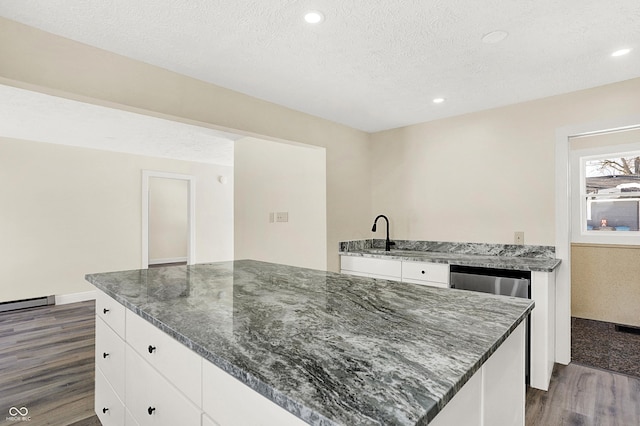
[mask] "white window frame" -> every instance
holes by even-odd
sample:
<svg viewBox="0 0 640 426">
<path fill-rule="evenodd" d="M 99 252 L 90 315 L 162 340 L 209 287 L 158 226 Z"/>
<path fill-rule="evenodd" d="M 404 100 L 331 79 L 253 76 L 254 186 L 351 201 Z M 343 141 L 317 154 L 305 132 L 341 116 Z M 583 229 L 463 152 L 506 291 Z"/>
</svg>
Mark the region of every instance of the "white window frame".
<svg viewBox="0 0 640 426">
<path fill-rule="evenodd" d="M 619 196 L 619 194 L 586 194 L 586 180 L 585 165 L 587 161 L 609 158 L 614 158 L 640 155 L 640 142 L 635 144 L 615 145 L 571 151 L 572 211 L 572 242 L 607 244 L 640 245 L 640 231 L 604 231 L 587 229 L 587 198 L 593 198 L 603 200 L 611 199 Z M 625 195 L 634 195 L 627 192 Z M 640 192 L 637 197 L 640 201 Z"/>
</svg>

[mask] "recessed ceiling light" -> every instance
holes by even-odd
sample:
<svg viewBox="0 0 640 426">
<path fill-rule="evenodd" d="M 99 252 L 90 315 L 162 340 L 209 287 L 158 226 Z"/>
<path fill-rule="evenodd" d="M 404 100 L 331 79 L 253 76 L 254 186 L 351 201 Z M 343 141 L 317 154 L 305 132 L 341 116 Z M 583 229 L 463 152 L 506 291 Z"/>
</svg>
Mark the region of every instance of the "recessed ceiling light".
<svg viewBox="0 0 640 426">
<path fill-rule="evenodd" d="M 433 101 L 433 103 L 440 104 L 438 103 L 442 103 L 446 100 L 443 98 L 434 98 Z"/>
<path fill-rule="evenodd" d="M 486 34 L 482 37 L 482 42 L 486 44 L 494 44 L 499 42 L 505 39 L 509 34 L 505 31 L 500 30 L 496 30 Z"/>
<path fill-rule="evenodd" d="M 629 53 L 633 49 L 629 48 L 623 48 L 625 49 L 620 49 L 612 53 L 611 56 L 616 57 L 625 55 Z"/>
<path fill-rule="evenodd" d="M 324 15 L 321 13 L 317 11 L 310 11 L 305 14 L 304 18 L 306 22 L 312 24 L 316 24 L 322 22 L 324 19 Z"/>
</svg>

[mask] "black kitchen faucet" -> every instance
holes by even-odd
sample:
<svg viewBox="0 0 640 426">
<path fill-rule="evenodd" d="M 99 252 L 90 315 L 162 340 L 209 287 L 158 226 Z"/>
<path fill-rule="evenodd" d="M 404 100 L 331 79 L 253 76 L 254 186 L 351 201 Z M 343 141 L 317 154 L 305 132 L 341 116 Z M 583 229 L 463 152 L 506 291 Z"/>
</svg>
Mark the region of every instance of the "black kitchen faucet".
<svg viewBox="0 0 640 426">
<path fill-rule="evenodd" d="M 372 232 L 376 232 L 376 228 L 377 220 L 380 218 L 384 218 L 386 222 L 386 236 L 385 247 L 385 251 L 390 251 L 390 247 L 391 245 L 395 245 L 395 243 L 390 241 L 389 236 L 389 222 L 388 218 L 384 215 L 378 215 L 375 219 L 372 228 Z"/>
</svg>

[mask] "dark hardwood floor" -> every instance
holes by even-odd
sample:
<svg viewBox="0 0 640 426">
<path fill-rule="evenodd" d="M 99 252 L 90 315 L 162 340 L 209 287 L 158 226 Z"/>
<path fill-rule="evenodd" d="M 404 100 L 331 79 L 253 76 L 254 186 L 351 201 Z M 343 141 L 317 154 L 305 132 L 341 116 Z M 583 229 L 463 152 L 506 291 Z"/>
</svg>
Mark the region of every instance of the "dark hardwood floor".
<svg viewBox="0 0 640 426">
<path fill-rule="evenodd" d="M 0 313 L 0 425 L 19 424 L 44 425 L 100 426 L 93 410 L 94 389 L 95 305 L 94 301 Z M 567 366 L 556 365 L 549 392 L 527 389 L 526 410 L 526 426 L 640 426 L 640 379 L 607 371 L 575 364 Z M 9 411 L 11 407 L 28 409 L 29 422 L 10 421 Z"/>
<path fill-rule="evenodd" d="M 70 425 L 79 426 L 100 425 L 93 412 L 94 387 L 95 301 L 44 307 L 15 311 L 11 311 L 0 314 L 0 425 L 17 424 L 42 425 Z M 29 422 L 11 419 L 11 406 L 28 412 Z"/>
</svg>

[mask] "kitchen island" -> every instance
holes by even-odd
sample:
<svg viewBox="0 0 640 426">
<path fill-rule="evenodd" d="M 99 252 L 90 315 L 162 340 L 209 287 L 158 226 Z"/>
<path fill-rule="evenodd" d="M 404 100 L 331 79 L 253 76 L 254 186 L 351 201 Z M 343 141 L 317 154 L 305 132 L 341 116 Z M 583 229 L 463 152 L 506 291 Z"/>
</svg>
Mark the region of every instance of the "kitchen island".
<svg viewBox="0 0 640 426">
<path fill-rule="evenodd" d="M 172 412 L 180 411 L 179 424 L 234 424 L 255 414 L 262 424 L 305 423 L 323 425 L 387 424 L 410 425 L 433 424 L 446 425 L 463 415 L 478 420 L 467 424 L 492 424 L 481 416 L 506 415 L 524 421 L 524 320 L 534 307 L 531 300 L 393 282 L 247 260 L 86 275 L 86 279 L 100 289 L 97 302 L 96 367 L 96 411 L 105 425 L 115 416 L 119 422 L 118 401 L 127 424 L 144 424 L 149 419 L 165 418 L 170 425 Z M 167 403 L 186 400 L 181 408 L 163 410 L 149 399 L 157 387 L 168 385 L 175 395 Z M 158 331 L 157 340 L 177 347 L 176 354 L 162 360 L 161 346 L 148 341 Z M 126 373 L 120 378 L 119 350 L 102 350 L 103 344 L 123 349 Z M 262 405 L 279 420 L 269 421 L 269 413 L 260 413 Z M 515 395 L 515 404 L 500 405 L 511 395 Z M 448 409 L 459 399 L 461 410 Z M 253 393 L 266 401 L 254 404 Z M 99 395 L 104 395 L 109 404 L 100 404 Z M 490 360 L 501 357 L 492 368 Z M 159 384 L 144 388 L 146 382 Z M 489 386 L 491 395 L 483 395 Z M 234 403 L 236 413 L 229 412 Z"/>
</svg>

